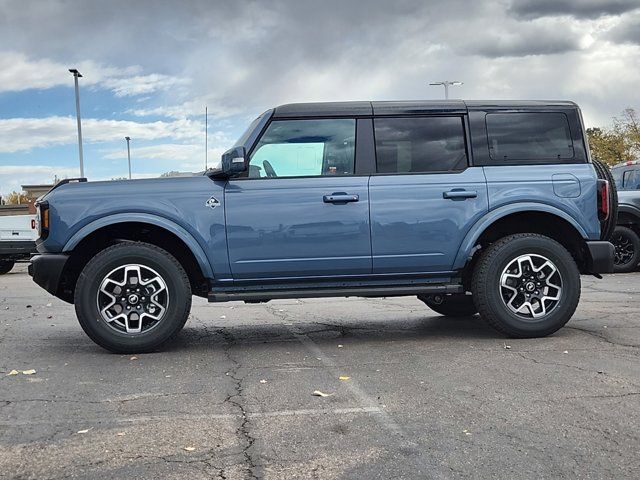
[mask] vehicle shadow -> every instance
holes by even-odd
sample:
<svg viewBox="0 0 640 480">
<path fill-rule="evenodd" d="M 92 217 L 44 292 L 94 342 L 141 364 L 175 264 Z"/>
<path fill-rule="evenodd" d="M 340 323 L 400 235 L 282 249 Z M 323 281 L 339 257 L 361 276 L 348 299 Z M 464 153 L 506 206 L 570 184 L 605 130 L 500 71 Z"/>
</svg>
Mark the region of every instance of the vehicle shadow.
<svg viewBox="0 0 640 480">
<path fill-rule="evenodd" d="M 249 347 L 258 344 L 263 345 L 299 341 L 303 337 L 307 337 L 320 346 L 325 343 L 335 346 L 336 342 L 347 341 L 351 344 L 360 343 L 403 341 L 415 341 L 446 342 L 452 340 L 499 340 L 504 338 L 484 322 L 477 316 L 457 318 L 440 316 L 403 319 L 394 318 L 387 322 L 379 321 L 343 321 L 333 318 L 320 321 L 259 324 L 217 325 L 207 325 L 205 320 L 197 325 L 187 325 L 178 337 L 163 349 L 165 351 L 210 349 L 209 348 Z"/>
</svg>

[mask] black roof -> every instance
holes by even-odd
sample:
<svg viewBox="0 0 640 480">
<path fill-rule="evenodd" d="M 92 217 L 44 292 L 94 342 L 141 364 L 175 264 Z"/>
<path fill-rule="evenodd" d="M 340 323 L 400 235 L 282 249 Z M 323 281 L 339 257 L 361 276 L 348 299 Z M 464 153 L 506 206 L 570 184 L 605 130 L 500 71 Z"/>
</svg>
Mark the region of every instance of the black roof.
<svg viewBox="0 0 640 480">
<path fill-rule="evenodd" d="M 520 100 L 514 101 L 478 100 L 474 101 L 452 100 L 422 100 L 418 101 L 372 101 L 297 103 L 281 105 L 275 108 L 273 118 L 311 117 L 326 116 L 358 116 L 436 113 L 442 112 L 451 113 L 465 113 L 469 110 L 496 109 L 547 108 L 552 107 L 577 108 L 576 104 L 569 101 L 524 101 Z"/>
</svg>

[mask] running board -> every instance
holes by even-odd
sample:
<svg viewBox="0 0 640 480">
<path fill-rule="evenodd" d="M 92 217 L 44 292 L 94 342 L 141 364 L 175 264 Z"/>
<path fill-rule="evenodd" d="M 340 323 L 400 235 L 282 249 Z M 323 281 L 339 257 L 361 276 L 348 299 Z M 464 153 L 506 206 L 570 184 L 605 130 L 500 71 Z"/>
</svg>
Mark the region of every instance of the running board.
<svg viewBox="0 0 640 480">
<path fill-rule="evenodd" d="M 230 301 L 263 302 L 275 299 L 310 298 L 323 297 L 347 297 L 351 296 L 366 297 L 405 296 L 422 294 L 449 293 L 464 293 L 463 287 L 457 284 L 433 285 L 414 285 L 378 286 L 356 287 L 300 288 L 264 290 L 237 290 L 231 291 L 215 290 L 208 293 L 208 302 L 226 302 Z"/>
</svg>

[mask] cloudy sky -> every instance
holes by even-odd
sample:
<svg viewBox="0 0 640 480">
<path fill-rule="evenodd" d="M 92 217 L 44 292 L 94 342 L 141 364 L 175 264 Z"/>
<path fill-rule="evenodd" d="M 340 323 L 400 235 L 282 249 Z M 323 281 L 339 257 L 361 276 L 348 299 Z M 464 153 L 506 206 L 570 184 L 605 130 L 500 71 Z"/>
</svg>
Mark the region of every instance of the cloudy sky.
<svg viewBox="0 0 640 480">
<path fill-rule="evenodd" d="M 258 113 L 277 104 L 301 101 L 416 99 L 442 99 L 442 89 L 428 86 L 429 81 L 448 79 L 465 81 L 451 95 L 463 99 L 569 99 L 580 103 L 588 126 L 605 125 L 625 107 L 640 108 L 640 0 L 418 0 L 233 1 L 195 0 L 152 1 L 54 0 L 40 1 L 0 0 L 0 194 L 16 189 L 23 183 L 50 182 L 54 177 L 78 176 L 78 160 L 73 79 L 67 68 L 76 67 L 85 76 L 80 80 L 86 174 L 91 180 L 126 176 L 127 172 L 125 135 L 132 137 L 133 172 L 136 177 L 154 176 L 170 170 L 197 171 L 204 167 L 204 106 L 209 108 L 209 159 L 218 158 Z"/>
</svg>

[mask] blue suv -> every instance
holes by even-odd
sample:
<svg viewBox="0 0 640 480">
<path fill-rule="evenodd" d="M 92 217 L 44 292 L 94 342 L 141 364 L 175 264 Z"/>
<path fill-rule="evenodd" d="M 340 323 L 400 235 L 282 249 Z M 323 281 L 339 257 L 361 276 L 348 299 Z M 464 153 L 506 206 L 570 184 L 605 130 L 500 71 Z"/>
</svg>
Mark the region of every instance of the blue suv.
<svg viewBox="0 0 640 480">
<path fill-rule="evenodd" d="M 220 168 L 194 177 L 102 182 L 64 181 L 38 201 L 41 236 L 29 271 L 38 285 L 74 306 L 81 326 L 96 343 L 114 352 L 153 351 L 181 330 L 189 314 L 192 294 L 216 301 L 262 302 L 284 298 L 347 296 L 382 297 L 415 295 L 436 312 L 454 317 L 479 314 L 501 333 L 515 337 L 536 337 L 554 333 L 572 317 L 580 298 L 580 275 L 612 272 L 614 249 L 607 239 L 611 232 L 612 197 L 607 180 L 590 160 L 579 107 L 571 102 L 420 101 L 287 104 L 261 114 L 222 159 Z"/>
</svg>

